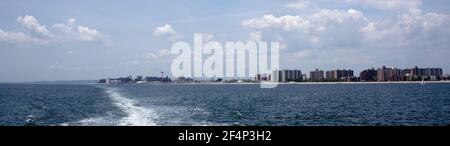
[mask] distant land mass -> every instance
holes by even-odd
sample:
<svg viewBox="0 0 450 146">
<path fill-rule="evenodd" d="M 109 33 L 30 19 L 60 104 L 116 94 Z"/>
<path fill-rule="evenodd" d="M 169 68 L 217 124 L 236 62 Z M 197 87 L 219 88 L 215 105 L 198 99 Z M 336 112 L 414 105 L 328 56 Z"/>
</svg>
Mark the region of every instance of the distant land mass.
<svg viewBox="0 0 450 146">
<path fill-rule="evenodd" d="M 66 81 L 62 80 L 60 81 L 38 81 L 22 82 L 8 82 L 11 83 L 20 83 L 37 84 L 82 84 L 95 83 L 98 81 L 94 80 L 68 80 Z M 7 82 L 0 82 L 3 83 L 9 83 Z"/>
</svg>

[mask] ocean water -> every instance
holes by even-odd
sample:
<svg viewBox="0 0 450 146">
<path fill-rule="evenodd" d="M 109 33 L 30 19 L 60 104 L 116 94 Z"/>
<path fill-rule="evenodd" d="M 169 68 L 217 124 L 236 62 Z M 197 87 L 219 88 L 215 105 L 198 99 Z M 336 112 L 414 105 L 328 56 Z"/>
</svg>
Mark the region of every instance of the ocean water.
<svg viewBox="0 0 450 146">
<path fill-rule="evenodd" d="M 30 118 L 34 125 L 160 125 L 297 125 L 404 125 L 450 125 L 450 84 L 410 84 L 341 84 L 319 85 L 280 85 L 276 88 L 270 89 L 260 89 L 259 85 L 243 84 L 145 84 L 125 85 L 77 84 L 0 84 L 0 125 L 23 125 L 30 124 Z"/>
</svg>

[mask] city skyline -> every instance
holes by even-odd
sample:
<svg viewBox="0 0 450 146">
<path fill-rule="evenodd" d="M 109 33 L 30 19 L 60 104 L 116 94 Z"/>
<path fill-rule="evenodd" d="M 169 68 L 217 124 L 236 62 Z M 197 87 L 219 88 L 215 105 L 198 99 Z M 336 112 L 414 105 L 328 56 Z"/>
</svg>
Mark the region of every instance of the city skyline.
<svg viewBox="0 0 450 146">
<path fill-rule="evenodd" d="M 316 1 L 306 0 L 256 1 L 258 0 L 217 2 L 203 1 L 192 3 L 185 1 L 139 1 L 127 2 L 128 7 L 124 7 L 125 1 L 84 1 L 62 2 L 53 0 L 39 1 L 5 0 L 0 5 L 0 69 L 0 82 L 48 81 L 63 80 L 94 80 L 108 76 L 117 76 L 140 75 L 159 76 L 160 71 L 165 71 L 170 77 L 170 63 L 178 55 L 172 55 L 169 50 L 175 41 L 193 42 L 194 33 L 203 33 L 205 42 L 210 41 L 224 42 L 229 41 L 280 41 L 280 69 L 301 69 L 306 75 L 317 68 L 322 70 L 351 69 L 357 74 L 369 68 L 382 66 L 402 68 L 423 67 L 438 67 L 443 69 L 444 74 L 449 74 L 450 68 L 447 59 L 450 52 L 450 11 L 446 6 L 450 5 L 449 1 L 443 0 L 424 1 L 420 0 L 400 1 L 386 1 L 322 0 Z"/>
<path fill-rule="evenodd" d="M 270 74 L 264 73 L 259 73 L 249 77 L 183 77 L 185 76 L 175 77 L 164 76 L 162 71 L 160 77 L 152 76 L 147 76 L 137 75 L 135 79 L 133 76 L 111 78 L 113 77 L 103 78 L 98 80 L 97 83 L 118 84 L 141 83 L 168 83 L 172 82 L 179 83 L 204 83 L 209 82 L 236 83 L 249 82 L 258 83 L 270 81 L 271 82 L 349 82 L 385 82 L 408 81 L 446 81 L 450 78 L 450 74 L 443 74 L 442 68 L 429 67 L 423 68 L 416 66 L 412 68 L 402 68 L 404 69 L 393 67 L 389 68 L 385 66 L 377 68 L 370 68 L 355 74 L 353 70 L 351 69 L 321 70 L 316 68 L 315 70 L 309 72 L 309 77 L 307 74 L 303 74 L 301 70 L 296 69 L 276 70 L 272 71 Z"/>
</svg>

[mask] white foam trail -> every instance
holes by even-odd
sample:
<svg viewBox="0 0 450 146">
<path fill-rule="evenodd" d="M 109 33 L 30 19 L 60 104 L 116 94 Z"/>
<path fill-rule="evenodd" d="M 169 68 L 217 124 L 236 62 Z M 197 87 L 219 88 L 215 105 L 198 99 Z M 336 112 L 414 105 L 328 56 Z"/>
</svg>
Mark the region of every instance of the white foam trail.
<svg viewBox="0 0 450 146">
<path fill-rule="evenodd" d="M 85 119 L 78 121 L 76 125 L 87 126 L 111 126 L 118 125 L 108 117 L 97 117 L 95 118 L 91 118 Z M 67 124 L 67 126 L 69 125 L 71 124 Z M 66 126 L 65 124 L 64 126 Z"/>
<path fill-rule="evenodd" d="M 115 105 L 118 106 L 121 110 L 127 114 L 127 116 L 122 118 L 119 123 L 119 125 L 130 126 L 152 126 L 156 125 L 154 121 L 154 120 L 157 116 L 151 109 L 147 109 L 143 107 L 136 106 L 136 101 L 123 97 L 118 91 L 117 93 L 117 89 L 112 88 L 108 88 L 107 90 L 106 88 L 106 93 L 108 93 L 112 99 Z"/>
<path fill-rule="evenodd" d="M 114 112 L 110 111 L 104 116 L 87 118 L 76 122 L 70 123 L 63 123 L 59 125 L 64 126 L 74 125 L 89 126 L 111 126 L 115 125 L 128 126 L 154 126 L 158 125 L 181 126 L 209 126 L 213 125 L 220 126 L 225 126 L 230 124 L 225 124 L 215 123 L 204 121 L 193 120 L 191 116 L 202 115 L 208 115 L 208 112 L 198 107 L 191 108 L 187 107 L 173 106 L 152 106 L 151 109 L 145 107 L 141 107 L 136 105 L 137 101 L 128 98 L 121 94 L 119 89 L 110 87 L 102 87 L 108 95 L 112 101 L 120 110 L 124 112 L 126 116 L 123 117 Z M 162 115 L 161 117 L 158 115 Z"/>
<path fill-rule="evenodd" d="M 60 126 L 97 126 L 110 126 L 119 125 L 120 120 L 119 120 L 110 112 L 108 112 L 106 116 L 97 117 L 93 117 L 85 119 L 80 120 L 75 122 L 70 122 L 58 124 Z"/>
</svg>

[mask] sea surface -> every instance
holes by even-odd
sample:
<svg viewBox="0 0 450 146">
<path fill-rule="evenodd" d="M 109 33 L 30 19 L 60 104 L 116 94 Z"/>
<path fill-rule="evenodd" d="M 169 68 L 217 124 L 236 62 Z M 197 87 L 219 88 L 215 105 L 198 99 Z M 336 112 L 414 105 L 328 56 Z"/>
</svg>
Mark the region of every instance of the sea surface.
<svg viewBox="0 0 450 146">
<path fill-rule="evenodd" d="M 272 125 L 297 125 L 301 126 L 306 125 L 318 126 L 325 125 L 450 125 L 450 84 L 421 84 L 411 83 L 409 84 L 329 84 L 321 85 L 285 84 L 272 89 L 262 89 L 256 84 L 142 84 L 120 85 L 84 84 L 0 84 L 0 125 L 57 125 L 61 126 L 80 125 L 131 125 Z"/>
</svg>

